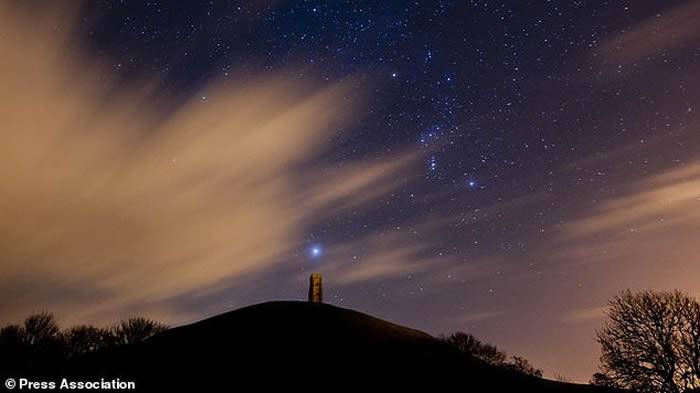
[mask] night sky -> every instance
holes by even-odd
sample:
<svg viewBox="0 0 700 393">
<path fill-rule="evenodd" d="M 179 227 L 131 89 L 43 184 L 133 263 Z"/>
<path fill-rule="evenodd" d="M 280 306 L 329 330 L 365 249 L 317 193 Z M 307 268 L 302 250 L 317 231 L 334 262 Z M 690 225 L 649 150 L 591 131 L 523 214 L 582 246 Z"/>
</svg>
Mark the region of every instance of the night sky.
<svg viewBox="0 0 700 393">
<path fill-rule="evenodd" d="M 8 218 L 1 226 L 0 322 L 17 321 L 32 311 L 49 309 L 65 322 L 107 323 L 132 314 L 145 314 L 176 325 L 263 300 L 304 298 L 310 272 L 324 273 L 325 301 L 436 334 L 465 330 L 543 368 L 546 376 L 561 375 L 583 383 L 595 370 L 599 348 L 593 339 L 608 298 L 626 288 L 678 289 L 700 296 L 700 104 L 700 2 L 690 1 L 371 1 L 185 2 L 95 1 L 58 17 L 44 6 L 21 6 L 18 12 L 3 10 L 3 26 L 1 80 L 14 85 L 1 94 L 3 129 L 0 212 Z"/>
</svg>

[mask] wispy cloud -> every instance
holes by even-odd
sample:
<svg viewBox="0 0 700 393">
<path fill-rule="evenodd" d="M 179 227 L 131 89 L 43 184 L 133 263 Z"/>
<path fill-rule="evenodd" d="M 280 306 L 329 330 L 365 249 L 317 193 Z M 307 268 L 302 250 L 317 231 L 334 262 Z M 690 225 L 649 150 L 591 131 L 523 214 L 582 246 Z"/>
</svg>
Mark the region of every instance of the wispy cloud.
<svg viewBox="0 0 700 393">
<path fill-rule="evenodd" d="M 364 236 L 342 242 L 334 245 L 327 250 L 324 259 L 330 262 L 318 266 L 317 270 L 333 280 L 334 285 L 349 285 L 361 283 L 375 282 L 379 280 L 402 280 L 408 277 L 434 271 L 443 267 L 445 261 L 434 255 L 429 249 L 429 245 L 420 240 L 415 234 L 415 230 L 396 230 L 392 231 L 386 229 L 382 231 L 371 232 Z"/>
<path fill-rule="evenodd" d="M 600 52 L 605 58 L 622 63 L 633 63 L 660 52 L 667 52 L 679 48 L 700 37 L 700 32 L 697 28 L 697 22 L 700 18 L 700 4 L 696 1 L 689 1 L 667 11 L 659 13 L 627 29 L 604 40 L 601 45 Z"/>
<path fill-rule="evenodd" d="M 598 202 L 592 208 L 580 211 L 578 218 L 569 221 L 560 227 L 559 235 L 551 241 L 558 246 L 550 250 L 551 260 L 562 262 L 561 266 L 588 266 L 598 272 L 597 280 L 602 283 L 608 280 L 603 272 L 607 272 L 615 281 L 616 290 L 628 287 L 659 288 L 678 288 L 693 292 L 697 290 L 698 271 L 694 267 L 697 262 L 697 234 L 700 229 L 700 159 L 695 159 L 671 169 L 664 170 L 620 187 L 615 196 Z"/>
<path fill-rule="evenodd" d="M 562 321 L 566 323 L 573 324 L 587 322 L 595 320 L 599 320 L 603 318 L 605 314 L 606 306 L 592 306 L 594 307 L 589 307 L 574 309 L 567 312 L 562 316 Z"/>
<path fill-rule="evenodd" d="M 694 227 L 700 225 L 700 160 L 685 166 L 670 170 L 660 174 L 652 176 L 634 184 L 627 189 L 624 195 L 605 202 L 591 212 L 588 216 L 570 223 L 567 228 L 571 236 L 585 236 L 602 232 L 615 236 L 625 236 L 631 233 L 639 233 L 683 226 Z"/>
<path fill-rule="evenodd" d="M 255 80 L 244 74 L 248 82 L 233 86 L 220 82 L 209 86 L 162 121 L 156 119 L 151 103 L 152 91 L 142 87 L 111 90 L 100 69 L 66 48 L 70 38 L 59 18 L 40 30 L 6 6 L 0 11 L 0 49 L 4 55 L 0 67 L 0 139 L 0 313 L 4 321 L 15 320 L 37 309 L 51 309 L 68 321 L 112 321 L 115 315 L 138 311 L 157 315 L 167 321 L 174 317 L 169 310 L 147 306 L 234 277 L 272 267 L 299 246 L 308 223 L 372 201 L 395 188 L 411 158 L 404 154 L 381 161 L 349 163 L 341 170 L 311 164 L 325 149 L 329 131 L 346 122 L 354 108 L 347 82 L 319 88 L 273 79 Z M 350 281 L 389 273 L 391 267 L 347 271 L 344 277 Z M 413 251 L 409 248 L 387 251 L 388 263 Z"/>
</svg>

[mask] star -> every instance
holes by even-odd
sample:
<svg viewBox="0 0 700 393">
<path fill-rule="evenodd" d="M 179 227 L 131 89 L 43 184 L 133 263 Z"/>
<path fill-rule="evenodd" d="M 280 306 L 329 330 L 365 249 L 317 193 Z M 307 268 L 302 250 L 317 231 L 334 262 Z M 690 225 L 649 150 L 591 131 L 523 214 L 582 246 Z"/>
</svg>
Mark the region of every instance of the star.
<svg viewBox="0 0 700 393">
<path fill-rule="evenodd" d="M 309 251 L 310 257 L 315 259 L 321 257 L 323 253 L 322 247 L 319 245 L 314 245 L 310 247 Z"/>
</svg>

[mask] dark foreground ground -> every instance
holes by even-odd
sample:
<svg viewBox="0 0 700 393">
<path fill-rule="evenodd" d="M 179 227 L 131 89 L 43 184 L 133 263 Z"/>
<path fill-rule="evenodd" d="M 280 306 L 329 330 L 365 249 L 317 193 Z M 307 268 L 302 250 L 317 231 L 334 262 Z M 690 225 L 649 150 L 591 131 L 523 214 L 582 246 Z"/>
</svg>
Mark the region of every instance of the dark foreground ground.
<svg viewBox="0 0 700 393">
<path fill-rule="evenodd" d="M 467 358 L 426 333 L 400 326 L 357 312 L 328 305 L 302 302 L 269 302 L 236 310 L 189 325 L 171 329 L 139 345 L 120 347 L 87 355 L 73 361 L 54 373 L 78 380 L 113 379 L 136 381 L 137 391 L 248 391 L 256 387 L 300 388 L 312 390 L 349 390 L 373 391 L 377 388 L 425 388 L 429 391 L 446 391 L 438 388 L 471 392 L 607 392 L 612 391 L 591 386 L 561 383 L 527 376 L 511 371 L 486 365 Z"/>
</svg>

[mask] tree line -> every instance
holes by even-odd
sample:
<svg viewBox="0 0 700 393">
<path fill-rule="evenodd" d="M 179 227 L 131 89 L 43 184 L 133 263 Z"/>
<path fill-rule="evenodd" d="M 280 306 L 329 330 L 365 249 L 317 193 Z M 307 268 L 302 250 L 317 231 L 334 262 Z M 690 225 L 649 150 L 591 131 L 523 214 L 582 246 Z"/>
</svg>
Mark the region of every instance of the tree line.
<svg viewBox="0 0 700 393">
<path fill-rule="evenodd" d="M 0 329 L 0 365 L 6 370 L 24 370 L 41 369 L 84 354 L 115 346 L 139 343 L 154 335 L 167 329 L 167 325 L 142 317 L 133 317 L 122 321 L 110 327 L 102 328 L 89 325 L 81 325 L 62 330 L 53 314 L 44 312 L 29 316 L 20 324 L 10 324 Z"/>
</svg>

